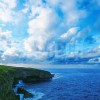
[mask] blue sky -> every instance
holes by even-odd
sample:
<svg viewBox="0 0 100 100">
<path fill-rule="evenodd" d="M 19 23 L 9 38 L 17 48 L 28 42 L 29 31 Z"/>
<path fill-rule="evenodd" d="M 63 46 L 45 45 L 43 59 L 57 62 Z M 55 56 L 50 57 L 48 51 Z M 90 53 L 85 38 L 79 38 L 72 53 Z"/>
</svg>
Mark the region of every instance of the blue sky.
<svg viewBox="0 0 100 100">
<path fill-rule="evenodd" d="M 74 59 L 73 61 L 77 61 L 78 58 L 78 62 L 82 61 L 83 59 L 87 59 L 86 62 L 89 63 L 100 63 L 100 0 L 0 0 L 0 62 L 3 63 L 31 63 L 50 62 L 50 63 L 59 62 L 64 63 L 70 60 L 67 59 Z"/>
</svg>

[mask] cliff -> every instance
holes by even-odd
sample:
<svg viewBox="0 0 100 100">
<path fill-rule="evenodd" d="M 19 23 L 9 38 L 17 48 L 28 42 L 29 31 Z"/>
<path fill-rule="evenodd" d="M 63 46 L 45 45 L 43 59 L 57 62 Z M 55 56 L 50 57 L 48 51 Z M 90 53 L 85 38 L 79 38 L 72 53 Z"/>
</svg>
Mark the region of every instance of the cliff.
<svg viewBox="0 0 100 100">
<path fill-rule="evenodd" d="M 15 94 L 13 90 L 14 85 L 20 80 L 23 80 L 23 82 L 28 83 L 34 83 L 38 82 L 51 80 L 53 76 L 50 72 L 42 70 L 31 68 L 14 67 L 9 66 L 0 65 L 0 100 L 19 100 L 19 97 L 15 95 Z"/>
</svg>

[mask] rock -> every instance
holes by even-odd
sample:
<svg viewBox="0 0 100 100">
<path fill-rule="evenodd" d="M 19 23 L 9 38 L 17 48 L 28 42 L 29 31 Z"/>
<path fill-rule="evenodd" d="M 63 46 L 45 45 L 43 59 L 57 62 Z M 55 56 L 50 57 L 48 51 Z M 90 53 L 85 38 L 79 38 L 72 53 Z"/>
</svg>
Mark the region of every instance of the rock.
<svg viewBox="0 0 100 100">
<path fill-rule="evenodd" d="M 16 99 L 19 100 L 20 100 L 20 96 L 18 95 L 16 95 Z"/>
<path fill-rule="evenodd" d="M 35 96 L 24 89 L 19 87 L 17 91 L 18 94 L 24 94 L 24 98 L 31 98 Z"/>
</svg>

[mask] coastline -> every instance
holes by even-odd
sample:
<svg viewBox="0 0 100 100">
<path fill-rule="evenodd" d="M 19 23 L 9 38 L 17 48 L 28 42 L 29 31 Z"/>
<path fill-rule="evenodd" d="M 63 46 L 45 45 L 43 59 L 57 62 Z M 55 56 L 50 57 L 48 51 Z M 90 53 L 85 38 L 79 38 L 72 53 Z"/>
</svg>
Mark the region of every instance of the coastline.
<svg viewBox="0 0 100 100">
<path fill-rule="evenodd" d="M 50 72 L 42 70 L 32 68 L 28 68 L 16 67 L 8 66 L 0 65 L 0 100 L 20 100 L 20 99 L 19 95 L 15 95 L 14 91 L 13 90 L 14 86 L 18 83 L 19 80 L 21 80 L 25 83 L 31 83 L 31 84 L 35 82 L 35 83 L 40 82 L 48 81 L 51 80 L 54 75 L 53 76 Z M 29 97 L 27 96 L 32 94 L 28 94 L 28 91 L 23 90 L 27 97 Z"/>
</svg>

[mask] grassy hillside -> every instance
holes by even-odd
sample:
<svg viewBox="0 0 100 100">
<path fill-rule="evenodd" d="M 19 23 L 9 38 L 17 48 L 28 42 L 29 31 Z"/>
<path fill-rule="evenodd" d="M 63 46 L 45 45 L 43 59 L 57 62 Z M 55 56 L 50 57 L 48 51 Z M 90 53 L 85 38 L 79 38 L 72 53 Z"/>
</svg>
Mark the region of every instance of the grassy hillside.
<svg viewBox="0 0 100 100">
<path fill-rule="evenodd" d="M 19 97 L 15 95 L 13 91 L 13 86 L 19 81 L 17 80 L 22 80 L 26 83 L 32 83 L 36 82 L 45 81 L 52 79 L 53 76 L 50 72 L 42 70 L 30 68 L 15 67 L 0 65 L 0 100 L 19 100 Z"/>
</svg>

